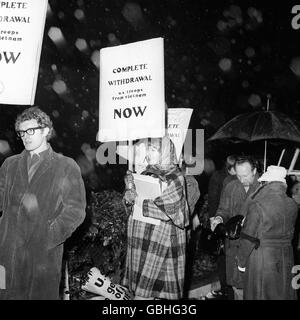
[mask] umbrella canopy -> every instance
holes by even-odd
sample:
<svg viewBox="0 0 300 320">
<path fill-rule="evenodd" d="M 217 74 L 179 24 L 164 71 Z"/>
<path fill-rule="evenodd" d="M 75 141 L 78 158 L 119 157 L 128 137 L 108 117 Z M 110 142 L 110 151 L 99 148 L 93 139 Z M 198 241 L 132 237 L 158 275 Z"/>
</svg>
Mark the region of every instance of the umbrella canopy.
<svg viewBox="0 0 300 320">
<path fill-rule="evenodd" d="M 259 140 L 278 139 L 283 139 L 300 143 L 300 131 L 296 123 L 286 115 L 282 113 L 274 111 L 258 111 L 254 112 L 242 114 L 235 117 L 226 123 L 211 137 L 207 140 L 210 141 L 220 139 L 235 139 L 235 138 L 251 142 Z"/>
</svg>

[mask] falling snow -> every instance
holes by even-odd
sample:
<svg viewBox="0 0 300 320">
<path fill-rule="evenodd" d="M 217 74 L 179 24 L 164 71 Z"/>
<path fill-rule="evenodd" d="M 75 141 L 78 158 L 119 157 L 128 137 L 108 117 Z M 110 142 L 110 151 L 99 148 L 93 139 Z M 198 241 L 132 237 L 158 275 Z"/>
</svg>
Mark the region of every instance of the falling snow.
<svg viewBox="0 0 300 320">
<path fill-rule="evenodd" d="M 54 147 L 58 151 L 76 158 L 87 175 L 96 170 L 97 166 L 94 156 L 99 144 L 96 140 L 98 128 L 100 49 L 105 47 L 114 46 L 157 37 L 164 37 L 165 63 L 165 90 L 166 102 L 169 107 L 185 107 L 194 109 L 191 125 L 195 128 L 204 128 L 206 136 L 210 134 L 226 121 L 238 113 L 265 108 L 268 96 L 270 100 L 270 107 L 300 118 L 300 104 L 299 93 L 300 69 L 299 32 L 291 28 L 291 8 L 287 3 L 273 4 L 268 6 L 260 1 L 251 1 L 251 5 L 239 0 L 219 2 L 169 0 L 156 2 L 152 1 L 56 0 L 49 0 L 41 57 L 35 104 L 42 107 L 52 115 L 56 133 L 52 143 Z M 14 116 L 25 107 L 2 106 L 0 123 L 2 131 L 0 138 L 0 153 L 16 152 L 22 149 L 20 141 L 16 139 L 13 126 Z M 108 169 L 100 171 L 102 175 L 108 175 Z M 0 95 L 3 85 L 0 80 Z M 2 141 L 9 141 L 8 146 Z"/>
</svg>

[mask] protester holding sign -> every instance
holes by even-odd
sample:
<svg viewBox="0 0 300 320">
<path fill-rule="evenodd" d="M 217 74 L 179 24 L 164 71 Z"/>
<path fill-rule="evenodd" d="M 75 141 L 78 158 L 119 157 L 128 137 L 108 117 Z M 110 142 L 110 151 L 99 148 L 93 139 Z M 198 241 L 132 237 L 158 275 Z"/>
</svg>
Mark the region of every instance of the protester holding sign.
<svg viewBox="0 0 300 320">
<path fill-rule="evenodd" d="M 135 299 L 180 299 L 183 295 L 184 276 L 185 272 L 186 242 L 186 227 L 189 221 L 188 213 L 184 188 L 185 184 L 183 175 L 177 165 L 175 150 L 174 145 L 168 137 L 149 139 L 146 154 L 146 158 L 148 165 L 146 169 L 142 174 L 149 175 L 160 179 L 162 185 L 165 185 L 161 195 L 152 200 L 139 197 L 135 190 L 134 186 L 129 185 L 135 182 L 132 176 L 129 172 L 125 180 L 127 190 L 124 197 L 126 203 L 134 202 L 143 208 L 143 216 L 153 218 L 159 220 L 159 224 L 153 224 L 134 219 L 132 213 L 130 213 L 128 224 L 128 245 L 125 276 L 123 280 L 123 284 L 131 289 L 135 295 Z"/>
<path fill-rule="evenodd" d="M 31 107 L 18 116 L 15 125 L 17 135 L 22 139 L 25 149 L 22 153 L 7 158 L 0 169 L 0 285 L 0 300 L 51 300 L 59 298 L 59 286 L 61 278 L 61 274 L 63 247 L 64 242 L 81 223 L 85 216 L 86 197 L 84 185 L 78 165 L 71 159 L 53 151 L 47 141 L 51 137 L 52 129 L 52 122 L 47 114 L 36 107 Z"/>
</svg>

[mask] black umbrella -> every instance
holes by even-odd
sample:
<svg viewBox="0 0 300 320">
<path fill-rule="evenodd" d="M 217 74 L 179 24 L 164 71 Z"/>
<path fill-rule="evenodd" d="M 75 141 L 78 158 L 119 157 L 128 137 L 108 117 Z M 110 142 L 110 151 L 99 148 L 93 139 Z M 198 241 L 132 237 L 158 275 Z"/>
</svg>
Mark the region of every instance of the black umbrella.
<svg viewBox="0 0 300 320">
<path fill-rule="evenodd" d="M 241 114 L 235 117 L 226 123 L 211 137 L 207 140 L 212 140 L 228 138 L 237 138 L 251 142 L 259 140 L 274 139 L 282 139 L 300 143 L 300 131 L 296 123 L 286 115 L 282 113 L 274 111 L 257 111 L 255 112 Z"/>
<path fill-rule="evenodd" d="M 286 115 L 280 112 L 274 111 L 256 111 L 249 113 L 241 114 L 235 117 L 226 123 L 211 137 L 207 140 L 210 141 L 220 139 L 238 139 L 251 142 L 261 140 L 265 140 L 265 152 L 264 169 L 265 171 L 267 139 L 281 139 L 300 143 L 300 131 L 296 122 Z"/>
</svg>

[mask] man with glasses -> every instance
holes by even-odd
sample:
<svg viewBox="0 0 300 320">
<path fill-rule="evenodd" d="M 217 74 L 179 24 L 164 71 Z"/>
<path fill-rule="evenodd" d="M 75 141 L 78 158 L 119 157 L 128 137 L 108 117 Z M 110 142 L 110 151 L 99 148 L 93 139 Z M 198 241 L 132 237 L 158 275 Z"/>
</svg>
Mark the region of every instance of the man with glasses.
<svg viewBox="0 0 300 320">
<path fill-rule="evenodd" d="M 79 167 L 74 160 L 53 151 L 48 141 L 53 133 L 52 122 L 47 114 L 36 107 L 30 107 L 22 112 L 16 119 L 15 128 L 17 135 L 21 138 L 25 148 L 20 154 L 12 156 L 6 159 L 0 169 L 0 300 L 34 300 L 38 299 L 47 300 L 58 299 L 61 274 L 63 247 L 64 242 L 83 221 L 85 216 L 86 198 L 84 185 Z"/>
</svg>

